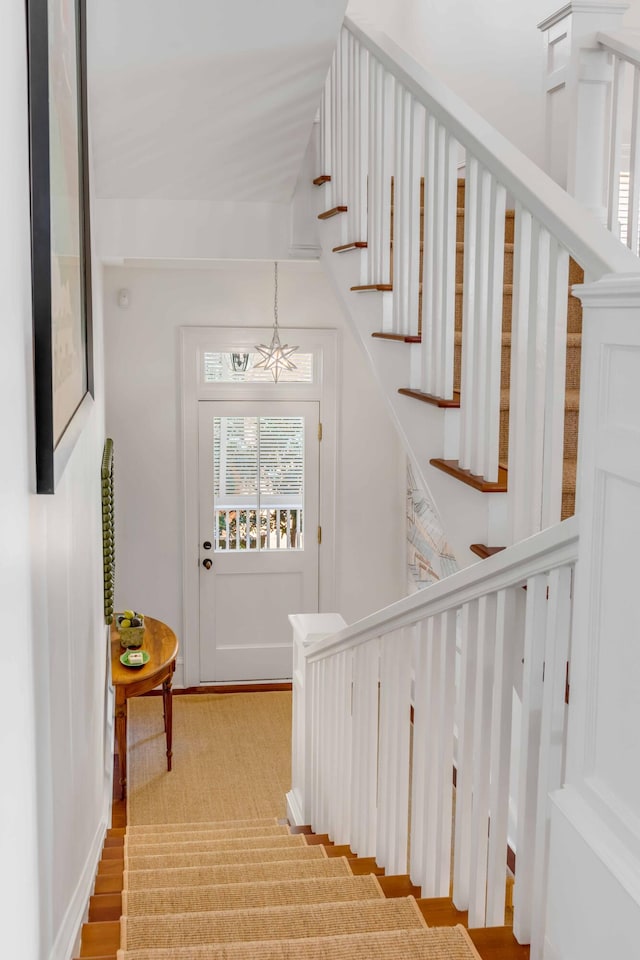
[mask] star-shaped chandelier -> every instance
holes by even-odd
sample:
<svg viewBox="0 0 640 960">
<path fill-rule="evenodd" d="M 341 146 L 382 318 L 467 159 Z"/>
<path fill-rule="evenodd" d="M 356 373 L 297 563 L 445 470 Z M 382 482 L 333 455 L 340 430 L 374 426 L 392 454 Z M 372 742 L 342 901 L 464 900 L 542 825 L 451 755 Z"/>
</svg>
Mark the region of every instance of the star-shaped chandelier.
<svg viewBox="0 0 640 960">
<path fill-rule="evenodd" d="M 276 383 L 284 370 L 296 370 L 296 365 L 290 358 L 298 348 L 297 346 L 282 345 L 280 341 L 278 322 L 278 263 L 274 262 L 274 326 L 272 339 L 270 345 L 259 344 L 254 347 L 262 356 L 261 360 L 254 364 L 254 368 L 263 368 L 271 372 Z"/>
</svg>

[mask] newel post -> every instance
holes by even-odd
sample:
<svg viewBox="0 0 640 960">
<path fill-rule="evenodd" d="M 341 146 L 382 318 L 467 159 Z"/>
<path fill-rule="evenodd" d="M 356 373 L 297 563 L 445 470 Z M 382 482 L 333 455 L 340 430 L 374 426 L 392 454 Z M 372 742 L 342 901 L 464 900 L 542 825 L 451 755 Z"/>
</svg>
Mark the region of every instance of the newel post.
<svg viewBox="0 0 640 960">
<path fill-rule="evenodd" d="M 629 3 L 610 3 L 603 0 L 574 0 L 537 25 L 544 36 L 546 51 L 545 87 L 546 103 L 545 111 L 546 171 L 602 223 L 607 223 L 608 155 L 612 69 L 609 55 L 596 40 L 597 31 L 611 32 L 620 31 L 624 14 L 629 7 Z"/>
<path fill-rule="evenodd" d="M 637 955 L 637 931 L 640 925 L 640 765 L 637 761 L 640 724 L 640 566 L 638 561 L 640 538 L 640 275 L 607 275 L 596 283 L 572 288 L 583 304 L 582 364 L 580 403 L 578 485 L 579 550 L 574 589 L 574 608 L 569 677 L 568 736 L 564 787 L 552 795 L 551 828 L 545 957 L 579 957 L 589 960 L 602 957 L 602 944 L 607 942 L 612 957 Z"/>
<path fill-rule="evenodd" d="M 293 658 L 292 681 L 293 696 L 292 719 L 292 783 L 290 792 L 286 795 L 287 807 L 287 817 L 292 825 L 312 824 L 311 774 L 313 761 L 312 752 L 312 724 L 323 720 L 316 713 L 310 676 L 311 672 L 307 659 L 307 650 L 314 643 L 343 629 L 347 624 L 339 614 L 296 614 L 288 616 L 293 630 Z"/>
</svg>

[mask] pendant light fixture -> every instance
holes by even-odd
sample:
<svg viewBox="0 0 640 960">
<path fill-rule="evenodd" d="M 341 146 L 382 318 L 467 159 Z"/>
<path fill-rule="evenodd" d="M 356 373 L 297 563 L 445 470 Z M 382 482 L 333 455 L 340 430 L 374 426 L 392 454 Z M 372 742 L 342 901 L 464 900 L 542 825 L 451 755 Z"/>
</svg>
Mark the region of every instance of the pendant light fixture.
<svg viewBox="0 0 640 960">
<path fill-rule="evenodd" d="M 298 348 L 297 346 L 281 345 L 280 340 L 278 322 L 278 263 L 274 262 L 274 325 L 272 339 L 269 346 L 262 344 L 256 345 L 255 349 L 262 355 L 262 359 L 254 364 L 254 368 L 262 368 L 271 371 L 276 384 L 283 370 L 296 370 L 296 364 L 292 362 L 290 358 Z"/>
</svg>

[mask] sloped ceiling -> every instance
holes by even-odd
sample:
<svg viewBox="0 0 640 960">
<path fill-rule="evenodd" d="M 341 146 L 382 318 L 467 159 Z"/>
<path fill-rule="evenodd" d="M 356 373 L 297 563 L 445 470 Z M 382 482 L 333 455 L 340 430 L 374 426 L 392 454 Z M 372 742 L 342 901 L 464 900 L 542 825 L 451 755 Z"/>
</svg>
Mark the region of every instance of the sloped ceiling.
<svg viewBox="0 0 640 960">
<path fill-rule="evenodd" d="M 90 123 L 94 163 L 93 183 L 98 198 L 266 202 L 286 203 L 291 199 L 346 5 L 345 0 L 179 0 L 95 0 L 89 3 L 88 39 Z"/>
</svg>

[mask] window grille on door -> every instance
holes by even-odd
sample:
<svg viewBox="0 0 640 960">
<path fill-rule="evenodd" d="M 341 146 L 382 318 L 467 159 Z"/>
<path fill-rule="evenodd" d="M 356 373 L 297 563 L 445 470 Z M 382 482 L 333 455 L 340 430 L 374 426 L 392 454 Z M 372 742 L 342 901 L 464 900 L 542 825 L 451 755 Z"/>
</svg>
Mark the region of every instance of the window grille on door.
<svg viewBox="0 0 640 960">
<path fill-rule="evenodd" d="M 304 417 L 215 417 L 213 421 L 214 497 L 214 549 L 218 551 L 241 550 L 302 550 L 304 545 L 303 510 L 304 480 Z"/>
</svg>

